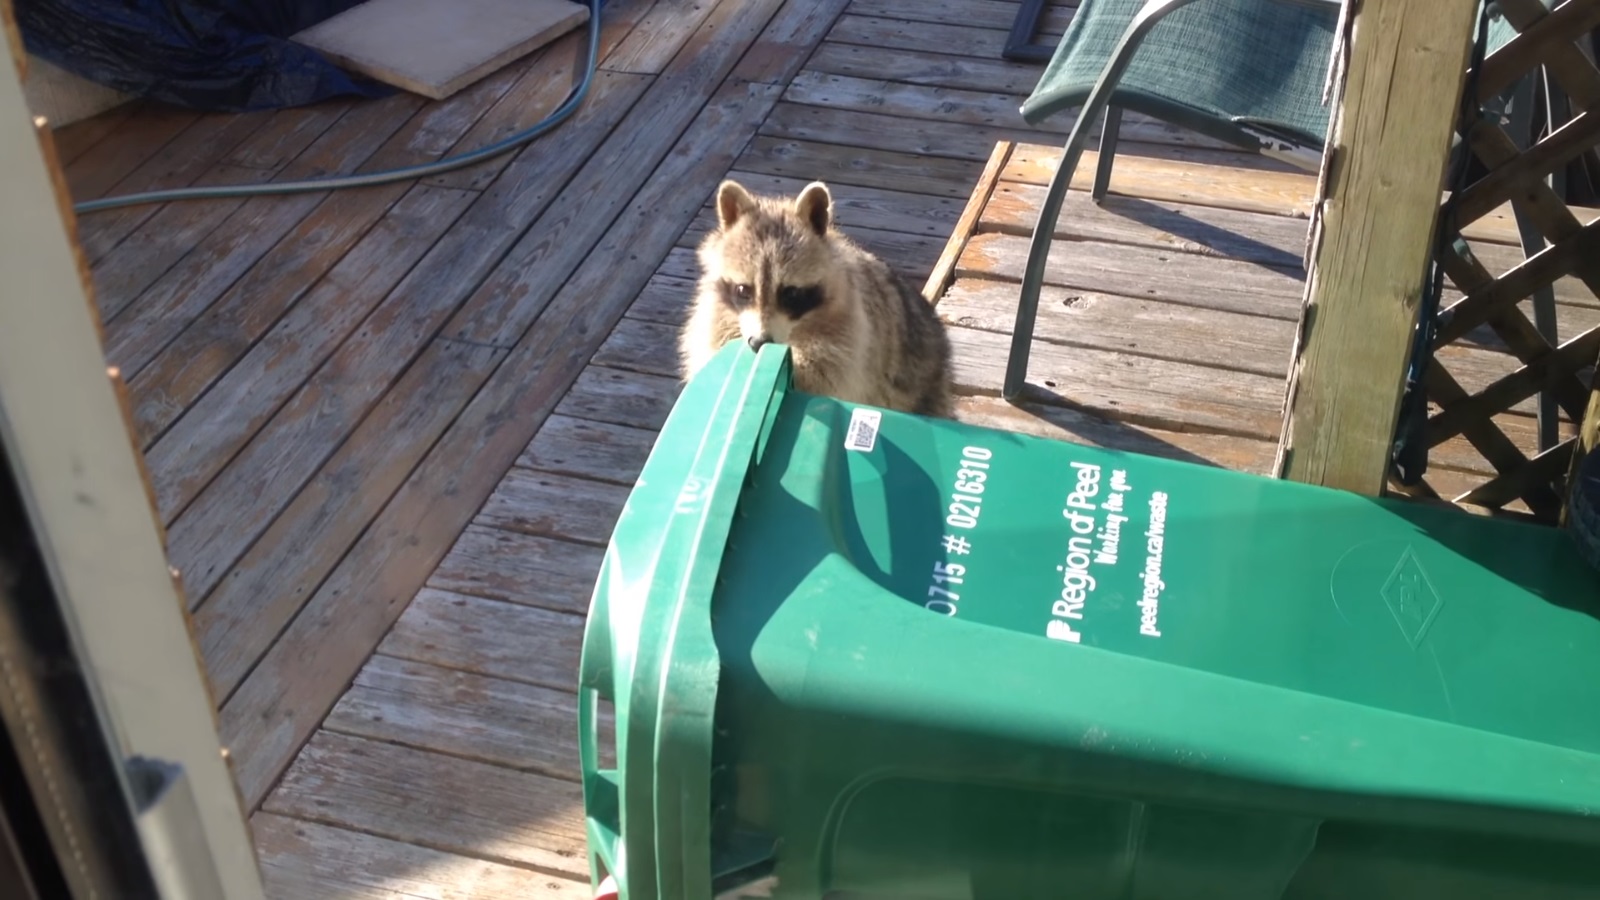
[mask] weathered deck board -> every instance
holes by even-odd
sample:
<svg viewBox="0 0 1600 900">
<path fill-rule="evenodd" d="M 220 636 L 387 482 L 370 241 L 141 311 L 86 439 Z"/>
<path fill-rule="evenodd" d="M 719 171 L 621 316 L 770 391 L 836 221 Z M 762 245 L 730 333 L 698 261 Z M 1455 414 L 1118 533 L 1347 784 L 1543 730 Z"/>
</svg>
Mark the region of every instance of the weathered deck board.
<svg viewBox="0 0 1600 900">
<path fill-rule="evenodd" d="M 196 607 L 194 618 L 255 829 L 273 897 L 586 897 L 573 694 L 582 628 L 605 540 L 677 394 L 675 333 L 699 275 L 693 248 L 713 221 L 708 199 L 726 173 L 762 190 L 789 192 L 820 176 L 834 189 L 841 227 L 921 285 L 961 221 L 973 225 L 947 256 L 957 267 L 940 303 L 958 350 L 959 418 L 993 427 L 1257 472 L 1269 469 L 1298 297 L 1309 176 L 1131 117 L 1104 207 L 1070 195 L 1037 336 L 1034 397 L 1016 406 L 995 398 L 1015 301 L 1014 274 L 1069 115 L 1034 130 L 1015 113 L 1042 68 L 998 58 L 1017 5 L 1013 0 L 611 0 L 602 16 L 602 70 L 577 116 L 521 152 L 415 183 L 287 200 L 181 204 L 153 211 L 119 240 L 108 216 L 99 270 L 132 296 L 113 296 L 109 337 L 133 366 L 136 420 Z M 291 177 L 313 158 L 340 170 L 406 164 L 495 141 L 541 116 L 567 93 L 584 37 L 575 33 L 453 98 L 406 112 L 360 103 L 296 148 L 289 114 L 246 117 L 280 133 L 187 161 L 172 148 L 205 117 L 169 116 L 72 139 L 80 179 L 102 192 L 170 165 L 199 179 Z M 1459 438 L 1435 450 L 1430 481 L 1443 492 L 1483 465 Z M 999 139 L 1018 138 L 989 200 L 962 217 Z M 1493 377 L 1506 358 L 1481 350 L 1449 357 L 1460 381 Z M 361 115 L 384 125 L 359 159 L 335 158 Z M 1563 294 L 1563 331 L 1600 319 L 1600 306 Z M 1041 34 L 1047 42 L 1071 17 L 1070 4 L 1051 4 Z M 1519 250 L 1489 247 L 1490 268 L 1515 265 Z M 1531 419 L 1506 431 L 1531 446 Z M 127 132 L 132 160 L 110 154 Z"/>
<path fill-rule="evenodd" d="M 784 84 L 797 73 L 816 47 L 819 39 L 848 5 L 849 0 L 815 0 L 809 4 L 786 3 L 771 20 L 766 29 L 749 47 L 728 77 L 735 79 L 778 85 Z"/>
<path fill-rule="evenodd" d="M 191 597 L 202 596 L 192 620 L 218 700 L 225 701 L 283 628 L 288 624 L 381 508 L 384 499 L 400 486 L 434 439 L 440 436 L 506 354 L 501 349 L 439 341 L 429 347 L 396 387 L 264 531 L 265 517 L 248 505 L 234 511 L 236 516 L 257 520 L 233 525 L 227 532 L 261 533 L 243 556 L 222 569 L 208 568 L 190 571 Z M 173 538 L 173 557 L 189 535 L 182 531 Z M 214 588 L 202 595 L 199 587 Z"/>
<path fill-rule="evenodd" d="M 449 310 L 425 303 L 397 302 L 372 304 L 372 295 L 358 294 L 347 305 L 314 318 L 313 307 L 285 322 L 282 331 L 257 345 L 233 382 L 249 394 L 233 405 L 226 391 L 209 392 L 149 452 L 153 472 L 159 469 L 158 500 L 169 523 L 173 561 L 189 574 L 192 593 L 201 596 L 215 584 L 215 576 L 226 570 L 373 408 L 426 345 L 427 339 Z M 464 195 L 425 188 L 442 196 L 440 224 L 448 226 L 465 202 Z M 315 360 L 310 379 L 296 369 L 298 351 L 327 354 L 326 361 Z M 214 451 L 202 465 L 192 464 L 197 447 Z M 252 436 L 249 428 L 258 422 L 247 414 L 259 409 L 261 432 Z M 414 220 L 426 227 L 435 221 L 423 217 Z"/>
<path fill-rule="evenodd" d="M 126 315 L 147 322 L 186 308 L 203 308 L 299 218 L 294 214 L 316 195 L 302 195 L 286 198 L 225 198 L 165 205 L 149 216 L 143 227 L 118 243 L 93 269 L 103 319 L 109 324 Z M 238 151 L 229 155 L 199 178 L 200 184 L 245 184 L 309 177 L 332 166 L 335 171 L 356 165 L 372 152 L 388 131 L 398 127 L 413 104 L 403 97 L 394 97 L 355 110 L 340 102 L 281 112 Z M 248 164 L 252 161 L 292 159 L 284 168 Z M 108 346 L 108 354 L 116 358 L 121 350 Z M 85 218 L 85 231 L 94 228 Z M 122 333 L 113 328 L 107 336 Z"/>
<path fill-rule="evenodd" d="M 593 366 L 585 368 L 561 400 L 555 412 L 598 421 L 651 430 L 660 429 L 681 386 L 675 377 L 652 375 Z"/>
<path fill-rule="evenodd" d="M 478 524 L 538 536 L 557 537 L 603 547 L 628 494 L 628 486 L 513 467 L 503 478 L 474 521 Z"/>
<path fill-rule="evenodd" d="M 1035 396 L 1111 418 L 1168 430 L 1203 430 L 1210 433 L 1269 439 L 1277 434 L 1283 387 L 1279 379 L 1235 371 L 1221 370 L 1184 361 L 1167 360 L 1111 351 L 1036 342 L 1030 363 L 1030 386 Z M 959 327 L 950 329 L 954 358 L 954 377 L 960 387 L 970 390 L 996 389 L 1003 374 L 1010 340 L 1006 335 Z"/>
<path fill-rule="evenodd" d="M 918 21 L 859 13 L 853 8 L 839 19 L 827 37 L 828 42 L 861 45 L 890 49 L 919 51 L 932 47 L 960 47 L 969 55 L 985 58 L 998 59 L 1004 47 L 1011 21 L 1002 18 L 958 24 L 936 21 Z"/>
<path fill-rule="evenodd" d="M 154 104 L 140 110 L 139 114 L 127 117 L 115 130 L 114 136 L 98 140 L 64 167 L 64 175 L 73 199 L 79 201 L 103 197 L 126 177 L 198 119 L 195 112 Z"/>
<path fill-rule="evenodd" d="M 759 134 L 752 142 L 738 163 L 743 171 L 809 180 L 825 172 L 830 184 L 853 185 L 949 197 L 956 200 L 964 200 L 972 182 L 983 168 L 981 163 L 966 159 L 954 159 L 803 140 L 792 140 Z"/>
<path fill-rule="evenodd" d="M 506 189 L 477 195 L 429 187 L 418 190 L 472 202 L 438 242 L 409 239 L 404 253 L 388 253 L 373 260 L 400 280 L 391 291 L 372 290 L 364 281 L 329 280 L 318 305 L 299 304 L 283 324 L 316 329 L 311 340 L 293 339 L 278 352 L 272 343 L 258 344 L 250 353 L 260 359 L 258 372 L 236 367 L 221 382 L 198 401 L 148 453 L 159 485 L 165 484 L 162 508 L 168 517 L 183 509 L 252 438 L 265 449 L 274 446 L 274 439 L 256 434 L 306 376 L 319 371 L 331 382 L 364 358 L 368 377 L 392 379 L 456 309 L 471 282 L 491 267 L 509 241 L 507 217 L 531 217 L 556 189 L 532 170 L 550 179 L 581 164 L 586 149 L 601 139 L 630 107 L 641 85 L 636 76 L 608 75 L 596 80 L 596 102 L 581 111 L 544 156 L 506 171 L 513 180 L 495 182 Z M 274 368 L 273 352 L 304 353 L 279 388 L 267 389 L 261 381 Z M 371 309 L 374 319 L 334 356 L 327 356 Z M 357 382 L 354 387 L 370 395 L 387 389 L 387 380 L 376 383 Z M 297 425 L 291 414 L 279 418 L 287 429 Z M 354 407 L 358 401 L 349 396 L 343 402 Z M 336 317 L 346 321 L 341 325 L 328 321 Z"/>
<path fill-rule="evenodd" d="M 311 821 L 259 812 L 251 821 L 259 852 L 268 896 L 288 900 L 527 900 L 588 900 L 592 895 L 588 882 L 450 853 Z"/>
<path fill-rule="evenodd" d="M 59 162 L 63 168 L 71 165 L 100 142 L 119 130 L 134 115 L 145 110 L 145 104 L 138 100 L 131 100 L 107 112 L 58 127 L 53 127 L 51 131 Z"/>
<path fill-rule="evenodd" d="M 607 57 L 602 66 L 608 70 L 636 74 L 660 74 L 684 45 L 688 42 L 712 12 L 716 5 L 703 0 L 657 0 Z"/>
<path fill-rule="evenodd" d="M 431 576 L 426 586 L 442 591 L 534 605 L 553 610 L 582 614 L 587 610 L 593 586 L 593 572 L 598 571 L 602 554 L 600 548 L 469 524 Z"/>
<path fill-rule="evenodd" d="M 1020 4 L 1011 0 L 856 0 L 851 6 L 852 14 L 956 25 L 973 25 L 1008 30 Z M 1074 0 L 1066 2 L 1051 2 L 1046 5 L 1039 21 L 1039 33 L 1049 35 L 1059 35 L 1071 20 L 1077 4 Z"/>
<path fill-rule="evenodd" d="M 1152 359 L 1151 375 L 1160 364 L 1180 364 L 1177 376 L 1203 378 L 1205 370 L 1215 370 L 1215 383 L 1199 396 L 1220 392 L 1236 402 L 1247 398 L 1258 416 L 1276 416 L 1295 328 L 1293 320 L 1241 314 L 1196 306 L 1046 286 L 1041 295 L 1040 313 L 1035 327 L 1034 380 L 1057 391 L 1064 403 L 1094 403 L 1089 398 L 1117 392 L 1116 376 L 1074 376 L 1066 361 L 1096 366 L 1106 351 L 1129 366 L 1139 367 L 1138 358 Z M 948 324 L 1001 336 L 1009 335 L 1015 313 L 1015 284 L 1001 281 L 957 280 L 940 299 L 940 314 Z M 1507 354 L 1453 347 L 1439 359 L 1465 385 L 1480 387 L 1515 368 Z M 1183 406 L 1168 406 L 1157 414 L 1150 399 L 1140 407 L 1158 416 L 1153 422 L 1169 428 L 1214 428 L 1210 407 L 1197 405 L 1179 388 Z M 1434 463 L 1484 472 L 1485 468 L 1477 453 L 1456 440 L 1434 451 Z M 1508 422 L 1508 432 L 1529 453 L 1536 446 L 1532 428 L 1532 403 L 1518 404 L 1526 422 Z M 973 371 L 987 371 L 986 341 L 973 341 L 970 350 L 980 358 Z M 1144 395 L 1135 388 L 1126 398 L 1136 401 Z"/>
<path fill-rule="evenodd" d="M 1045 283 L 1064 287 L 1198 305 L 1240 313 L 1295 321 L 1300 313 L 1301 277 L 1298 272 L 1220 257 L 1201 266 L 1191 254 L 1133 246 L 1081 242 L 1053 242 L 1046 262 Z M 1022 237 L 993 233 L 975 235 L 958 258 L 954 276 L 1010 280 L 1024 271 L 1030 240 Z"/>
<path fill-rule="evenodd" d="M 286 773 L 280 786 L 262 807 L 268 813 L 325 822 L 337 817 L 338 824 L 378 837 L 572 877 L 587 878 L 587 861 L 583 838 L 581 789 L 577 783 L 376 741 L 323 732 L 311 739 Z"/>
<path fill-rule="evenodd" d="M 709 98 L 690 92 L 702 74 L 691 68 L 681 71 L 681 82 L 670 73 L 650 88 L 635 109 L 507 255 L 505 259 L 445 327 L 445 333 L 458 339 L 511 346 L 543 311 L 614 222 L 628 211 L 629 203 L 654 178 L 659 191 L 679 176 L 703 182 L 721 159 L 729 164 L 762 118 L 775 88 L 753 83 L 729 83 Z M 677 148 L 667 145 L 645 149 L 648 135 L 684 135 Z M 686 50 L 699 63 L 716 55 L 717 46 L 695 43 Z M 729 68 L 735 60 L 726 58 L 735 45 L 722 47 L 723 64 Z M 713 39 L 727 33 L 713 28 L 701 33 Z M 673 176 L 658 175 L 657 166 L 664 166 Z M 667 152 L 675 148 L 680 154 L 669 158 Z M 672 232 L 683 228 L 680 219 Z M 657 221 L 674 221 L 669 215 Z"/>
<path fill-rule="evenodd" d="M 379 647 L 379 653 L 415 661 L 446 665 L 467 671 L 565 691 L 575 691 L 584 617 L 528 605 L 446 593 L 429 588 L 420 592 Z"/>
<path fill-rule="evenodd" d="M 656 433 L 650 430 L 553 414 L 517 461 L 519 468 L 618 484 L 630 487 L 653 447 Z M 619 331 L 632 320 L 626 319 L 618 324 Z"/>
<path fill-rule="evenodd" d="M 591 359 L 593 364 L 671 377 L 678 374 L 678 357 L 676 347 L 678 328 L 673 325 L 644 321 L 637 318 L 629 317 L 619 321 Z"/>
<path fill-rule="evenodd" d="M 586 26 L 555 41 L 512 69 L 521 69 L 514 84 L 457 143 L 458 151 L 482 147 L 506 138 L 542 119 L 560 103 L 572 89 L 572 74 L 583 64 L 587 47 L 587 30 Z M 636 0 L 630 3 L 620 3 L 601 18 L 601 33 L 598 54 L 601 71 L 614 72 L 608 65 L 612 56 L 636 28 L 640 20 L 655 6 L 656 0 Z M 538 155 L 539 144 L 524 149 L 424 179 L 424 183 L 440 186 L 483 190 L 491 185 L 500 173 L 522 154 Z"/>
<path fill-rule="evenodd" d="M 1018 110 L 1025 96 L 891 81 L 880 78 L 862 78 L 805 71 L 793 78 L 784 97 L 787 102 L 893 116 L 905 119 L 927 119 L 973 127 L 992 127 L 1019 133 L 1029 129 Z M 1182 147 L 1229 149 L 1228 145 L 1172 125 L 1131 112 L 1125 112 L 1119 134 L 1121 140 Z M 1076 115 L 1062 113 L 1039 124 L 1036 129 L 1065 137 L 1073 127 Z"/>
<path fill-rule="evenodd" d="M 1089 414 L 1082 411 L 1024 401 L 1015 406 L 996 397 L 966 396 L 957 401 L 957 418 L 968 423 L 1104 448 L 1210 465 L 1265 475 L 1273 462 L 1275 442 L 1229 436 L 1164 430 Z"/>
<path fill-rule="evenodd" d="M 1040 295 L 1040 313 L 1034 330 L 1037 340 L 1191 362 L 1216 369 L 1233 370 L 1280 379 L 1287 375 L 1288 354 L 1297 326 L 1292 319 L 1253 315 L 1189 305 L 1046 285 Z M 948 324 L 1009 335 L 1015 318 L 1016 288 L 1009 282 L 961 278 L 949 287 L 939 302 L 939 312 Z M 1262 354 L 1262 347 L 1282 347 L 1281 355 Z"/>
<path fill-rule="evenodd" d="M 701 122 L 718 126 L 724 147 L 700 138 L 693 124 L 747 44 L 762 32 L 780 3 L 767 0 L 759 3 L 721 4 L 686 48 L 654 82 L 638 108 L 658 123 L 669 98 L 686 110 L 687 147 L 701 146 L 705 155 L 671 154 L 539 316 L 539 327 L 530 329 L 285 631 L 221 710 L 222 733 L 229 742 L 252 750 L 235 758 L 246 800 L 257 803 L 358 670 L 363 659 L 434 568 L 505 470 L 523 449 L 584 362 L 652 273 L 655 264 L 722 174 L 705 166 L 705 159 L 735 153 L 749 137 L 726 130 L 731 110 L 708 106 Z M 697 191 L 684 191 L 686 177 L 704 180 Z M 772 92 L 769 86 L 754 86 L 751 100 Z M 672 227 L 674 204 L 687 207 Z"/>
<path fill-rule="evenodd" d="M 428 750 L 574 781 L 580 777 L 576 727 L 577 697 L 563 685 L 551 688 L 379 654 L 370 660 L 324 722 L 324 730 Z M 437 647 L 437 654 L 455 664 L 458 660 Z"/>
<path fill-rule="evenodd" d="M 430 222 L 412 230 L 401 226 L 404 210 L 428 198 L 449 196 L 399 183 L 358 191 L 333 193 L 210 307 L 174 338 L 133 379 L 137 425 L 147 445 L 224 375 L 303 298 L 313 308 L 328 292 L 385 292 L 431 241 L 426 236 L 430 229 L 445 230 Z M 472 85 L 446 103 L 429 106 L 410 119 L 361 169 L 372 170 L 414 164 L 438 158 L 462 141 L 462 134 L 529 72 L 513 67 Z M 393 277 L 386 282 L 374 272 L 356 273 L 352 259 L 382 260 Z M 388 241 L 388 245 L 374 255 L 363 240 Z"/>
<path fill-rule="evenodd" d="M 1034 64 L 908 49 L 894 49 L 830 42 L 819 47 L 808 63 L 808 69 L 820 74 L 884 79 L 895 82 L 936 87 L 959 85 L 968 89 L 1021 96 L 1029 94 L 1039 79 L 1039 68 Z"/>
<path fill-rule="evenodd" d="M 696 289 L 696 283 L 691 280 L 658 274 L 651 279 L 627 312 L 627 317 L 677 327 L 684 321 L 689 304 Z"/>
<path fill-rule="evenodd" d="M 269 122 L 263 117 L 231 114 L 201 117 L 110 189 L 112 195 L 192 185 L 206 172 L 232 154 L 241 143 L 268 129 Z M 101 259 L 124 238 L 135 231 L 154 214 L 158 207 L 148 205 L 111 210 L 84 219 L 78 235 L 85 254 L 91 264 Z"/>
<path fill-rule="evenodd" d="M 774 137 L 925 156 L 985 161 L 997 140 L 1038 140 L 1038 132 L 1028 128 L 951 121 L 940 118 L 906 118 L 888 113 L 802 104 L 786 100 L 778 105 L 761 133 Z M 1239 157 L 1246 164 L 1255 160 L 1229 151 L 1167 143 L 1137 142 L 1130 139 L 1119 145 L 1122 153 L 1221 164 Z"/>
<path fill-rule="evenodd" d="M 1138 166 L 1123 167 L 1102 204 L 1095 204 L 1081 191 L 1069 192 L 1053 234 L 1057 240 L 1102 242 L 1225 257 L 1303 273 L 1302 257 L 1307 221 L 1234 208 L 1255 205 L 1254 200 L 1239 201 L 1237 190 L 1229 187 L 1224 173 L 1211 172 L 1190 180 L 1199 189 L 1183 191 L 1201 204 L 1158 199 L 1176 179 L 1165 178 L 1164 163 L 1142 160 Z M 977 230 L 1025 238 L 1031 235 L 1044 187 L 1003 180 L 985 208 Z M 1600 302 L 1577 278 L 1567 277 L 1556 282 L 1560 339 L 1568 340 L 1600 324 Z M 1522 263 L 1520 249 L 1486 243 L 1477 258 L 1501 271 Z M 1479 342 L 1502 348 L 1504 344 L 1485 326 L 1472 335 Z M 1086 191 L 1090 178 L 1075 178 L 1073 184 Z M 1461 295 L 1447 286 L 1446 303 Z M 1524 313 L 1532 318 L 1531 301 L 1524 301 Z M 1201 173 L 1202 166 L 1184 167 L 1191 174 Z"/>
<path fill-rule="evenodd" d="M 1205 182 L 1211 185 L 1208 194 L 1214 195 L 1217 190 L 1232 191 L 1233 198 L 1250 198 L 1248 206 L 1235 205 L 1240 199 L 1222 200 L 1220 206 L 1307 218 L 1316 182 L 1311 175 L 1283 166 L 1276 170 L 1264 166 L 1268 174 L 1216 184 L 1215 173 L 1205 173 Z M 1037 185 L 1047 185 L 1061 158 L 1060 147 L 1025 143 L 1017 147 L 1003 176 L 1005 180 Z M 1462 229 L 1467 238 L 1520 248 L 1520 238 L 1508 203 Z M 1074 175 L 1074 186 L 1083 178 L 1091 181 L 1097 154 L 1086 150 Z M 1573 213 L 1585 221 L 1592 220 L 1600 210 L 1573 206 Z M 1205 194 L 1195 197 L 1163 195 L 1151 198 L 1203 203 Z M 1206 160 L 1195 156 L 1191 161 L 1204 164 Z M 1112 190 L 1116 189 L 1116 177 L 1113 173 Z M 1183 178 L 1181 170 L 1169 170 Z M 1118 150 L 1119 161 L 1124 151 Z"/>
</svg>

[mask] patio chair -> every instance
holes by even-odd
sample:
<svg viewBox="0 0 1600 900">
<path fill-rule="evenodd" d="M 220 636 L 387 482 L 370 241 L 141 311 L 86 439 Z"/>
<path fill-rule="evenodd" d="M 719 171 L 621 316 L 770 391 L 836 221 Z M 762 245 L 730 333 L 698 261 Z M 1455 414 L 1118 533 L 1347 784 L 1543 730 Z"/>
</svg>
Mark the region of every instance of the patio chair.
<svg viewBox="0 0 1600 900">
<path fill-rule="evenodd" d="M 1025 268 L 1002 394 L 1013 402 L 1023 389 L 1044 273 L 1055 225 L 1093 122 L 1104 115 L 1092 200 L 1103 200 L 1112 170 L 1123 108 L 1313 171 L 1319 170 L 1331 112 L 1322 101 L 1341 13 L 1339 0 L 1082 0 L 1035 89 L 1020 109 L 1025 120 L 1034 125 L 1063 110 L 1081 107 L 1040 211 Z M 1555 341 L 1553 294 L 1547 287 L 1535 296 L 1536 320 L 1546 338 Z M 1487 43 L 1491 50 L 1516 34 L 1495 10 Z M 1532 233 L 1516 210 L 1526 238 Z"/>
</svg>

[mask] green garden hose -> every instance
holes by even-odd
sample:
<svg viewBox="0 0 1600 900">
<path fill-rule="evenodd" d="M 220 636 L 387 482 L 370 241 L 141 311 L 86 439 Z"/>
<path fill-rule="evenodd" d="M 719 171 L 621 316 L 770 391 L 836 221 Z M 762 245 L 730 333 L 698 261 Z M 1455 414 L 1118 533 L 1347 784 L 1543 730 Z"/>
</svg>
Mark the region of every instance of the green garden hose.
<svg viewBox="0 0 1600 900">
<path fill-rule="evenodd" d="M 473 151 L 427 163 L 369 173 L 331 176 L 294 181 L 261 184 L 205 186 L 127 194 L 80 202 L 73 206 L 78 215 L 127 206 L 188 200 L 285 194 L 371 186 L 426 177 L 465 167 L 513 150 L 547 133 L 576 111 L 589 89 L 597 67 L 600 31 L 600 8 L 605 0 L 587 0 L 590 12 L 585 70 L 581 81 L 558 108 L 537 124 Z"/>
</svg>

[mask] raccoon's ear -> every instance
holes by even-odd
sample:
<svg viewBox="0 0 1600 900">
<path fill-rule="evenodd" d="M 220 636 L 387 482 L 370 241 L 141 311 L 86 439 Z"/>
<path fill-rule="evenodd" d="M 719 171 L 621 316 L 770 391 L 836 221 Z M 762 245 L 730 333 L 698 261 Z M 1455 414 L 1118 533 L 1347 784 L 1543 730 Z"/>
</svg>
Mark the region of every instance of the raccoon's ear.
<svg viewBox="0 0 1600 900">
<path fill-rule="evenodd" d="M 726 230 L 732 227 L 740 217 L 754 211 L 756 205 L 754 199 L 744 187 L 730 179 L 722 181 L 717 193 L 717 206 L 720 229 Z"/>
<path fill-rule="evenodd" d="M 809 184 L 803 189 L 796 203 L 797 212 L 813 229 L 819 236 L 825 234 L 831 222 L 831 196 L 824 182 L 817 181 Z"/>
</svg>

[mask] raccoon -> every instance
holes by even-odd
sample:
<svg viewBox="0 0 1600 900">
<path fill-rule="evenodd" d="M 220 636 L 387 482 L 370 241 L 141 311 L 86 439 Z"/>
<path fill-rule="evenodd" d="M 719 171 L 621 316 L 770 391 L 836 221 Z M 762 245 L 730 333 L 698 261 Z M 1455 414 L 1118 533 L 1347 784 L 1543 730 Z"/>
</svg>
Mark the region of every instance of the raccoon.
<svg viewBox="0 0 1600 900">
<path fill-rule="evenodd" d="M 728 342 L 742 339 L 754 350 L 771 341 L 789 346 L 795 387 L 804 392 L 923 415 L 951 416 L 950 346 L 946 330 L 930 304 L 882 261 L 833 228 L 831 195 L 825 184 L 813 181 L 794 199 L 754 195 L 737 182 L 726 179 L 716 193 L 718 228 L 704 238 L 698 251 L 702 275 L 680 339 L 681 374 L 688 379 Z"/>
</svg>

